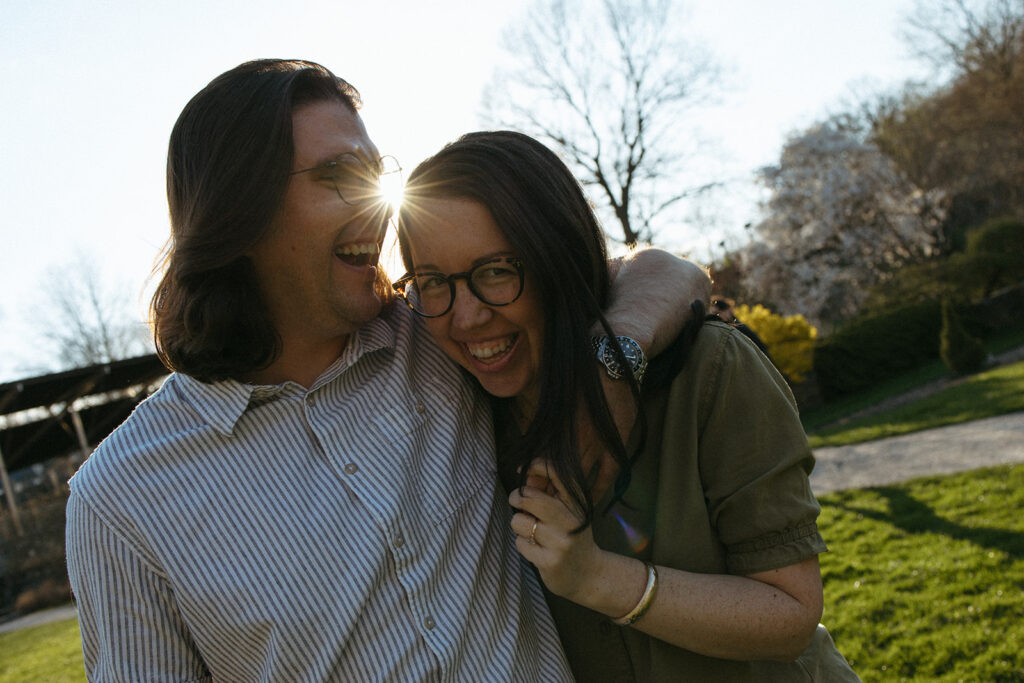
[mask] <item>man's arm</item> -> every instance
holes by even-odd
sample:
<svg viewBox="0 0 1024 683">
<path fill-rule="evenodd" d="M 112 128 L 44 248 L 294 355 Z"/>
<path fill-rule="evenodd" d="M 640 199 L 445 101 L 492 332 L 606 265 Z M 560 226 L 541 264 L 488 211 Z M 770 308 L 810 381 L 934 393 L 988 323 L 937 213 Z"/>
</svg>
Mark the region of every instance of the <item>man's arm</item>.
<svg viewBox="0 0 1024 683">
<path fill-rule="evenodd" d="M 84 664 L 88 681 L 178 680 L 200 681 L 209 680 L 209 674 L 198 653 L 183 619 L 174 607 L 174 597 L 166 581 L 136 555 L 133 549 L 105 525 L 79 494 L 72 492 L 67 509 L 66 541 L 68 573 L 76 602 L 82 638 Z"/>
<path fill-rule="evenodd" d="M 711 284 L 706 269 L 660 249 L 648 248 L 633 252 L 620 263 L 614 262 L 609 266 L 613 279 L 608 308 L 603 312 L 615 334 L 635 339 L 650 359 L 664 350 L 678 335 L 691 316 L 690 304 L 695 300 L 709 301 Z M 595 501 L 599 499 L 615 479 L 619 467 L 605 450 L 591 427 L 585 426 L 580 433 L 582 466 L 592 477 L 591 493 Z M 627 440 L 636 418 L 636 405 L 629 382 L 611 379 L 595 358 L 594 368 L 600 375 L 608 406 L 623 442 Z M 599 325 L 592 332 L 596 337 L 606 333 Z"/>
<path fill-rule="evenodd" d="M 635 251 L 625 258 L 617 268 L 613 265 L 611 269 L 613 277 L 610 300 L 605 316 L 615 334 L 630 337 L 638 341 L 648 357 L 653 357 L 665 349 L 678 335 L 692 314 L 689 307 L 694 300 L 701 299 L 707 304 L 710 297 L 711 282 L 706 269 L 659 248 L 648 248 Z M 605 333 L 595 330 L 597 336 Z"/>
</svg>

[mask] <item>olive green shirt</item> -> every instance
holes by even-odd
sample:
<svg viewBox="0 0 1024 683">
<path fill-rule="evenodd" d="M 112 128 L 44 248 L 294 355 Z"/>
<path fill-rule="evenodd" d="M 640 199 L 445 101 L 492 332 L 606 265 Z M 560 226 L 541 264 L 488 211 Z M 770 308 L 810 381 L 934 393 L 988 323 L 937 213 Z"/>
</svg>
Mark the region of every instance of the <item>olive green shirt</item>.
<svg viewBox="0 0 1024 683">
<path fill-rule="evenodd" d="M 815 523 L 820 510 L 807 480 L 814 463 L 790 389 L 773 365 L 736 329 L 715 321 L 703 325 L 680 373 L 673 379 L 662 376 L 662 389 L 647 390 L 658 383 L 659 359 L 651 363 L 643 403 L 648 423 L 646 441 L 637 457 L 628 490 L 606 515 L 607 501 L 597 504 L 593 533 L 599 547 L 663 566 L 699 573 L 745 575 L 794 564 L 827 550 Z M 607 617 L 550 594 L 548 598 L 570 663 L 579 681 L 762 681 L 857 680 L 822 627 L 802 659 L 792 663 L 730 661 L 700 655 L 649 636 L 633 628 L 616 626 Z M 811 669 L 824 666 L 831 674 L 817 678 Z M 635 432 L 628 449 L 635 454 L 639 434 Z"/>
</svg>

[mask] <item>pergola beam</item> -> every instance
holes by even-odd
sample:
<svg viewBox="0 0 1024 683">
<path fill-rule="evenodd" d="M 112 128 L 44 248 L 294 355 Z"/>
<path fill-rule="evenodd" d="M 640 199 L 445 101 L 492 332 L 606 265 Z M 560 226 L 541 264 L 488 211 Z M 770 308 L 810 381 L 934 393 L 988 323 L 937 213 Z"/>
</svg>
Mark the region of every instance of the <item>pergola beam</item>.
<svg viewBox="0 0 1024 683">
<path fill-rule="evenodd" d="M 11 484 L 3 457 L 2 450 L 0 450 L 0 481 L 2 485 L 11 515 L 12 521 L 16 535 L 21 536 L 25 533 L 21 521 L 14 490 Z"/>
</svg>

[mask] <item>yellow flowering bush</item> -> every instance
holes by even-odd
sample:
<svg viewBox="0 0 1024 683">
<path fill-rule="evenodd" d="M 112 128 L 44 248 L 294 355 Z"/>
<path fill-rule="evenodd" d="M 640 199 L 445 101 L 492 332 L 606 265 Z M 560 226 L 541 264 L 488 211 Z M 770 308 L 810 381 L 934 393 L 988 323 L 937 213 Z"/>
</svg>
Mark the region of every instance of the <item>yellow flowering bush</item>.
<svg viewBox="0 0 1024 683">
<path fill-rule="evenodd" d="M 807 322 L 803 315 L 782 316 L 774 313 L 758 303 L 754 306 L 736 305 L 733 310 L 737 319 L 751 328 L 767 346 L 772 359 L 779 370 L 795 383 L 802 382 L 813 366 L 813 352 L 818 330 Z"/>
</svg>

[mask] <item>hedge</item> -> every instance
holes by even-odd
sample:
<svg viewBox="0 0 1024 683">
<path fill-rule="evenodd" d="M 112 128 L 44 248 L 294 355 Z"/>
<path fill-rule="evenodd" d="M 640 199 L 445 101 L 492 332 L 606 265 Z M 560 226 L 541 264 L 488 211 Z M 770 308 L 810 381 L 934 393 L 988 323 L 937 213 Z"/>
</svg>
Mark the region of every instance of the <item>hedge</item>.
<svg viewBox="0 0 1024 683">
<path fill-rule="evenodd" d="M 941 308 L 939 302 L 931 301 L 888 310 L 852 321 L 817 345 L 814 354 L 814 368 L 821 392 L 826 401 L 863 390 L 876 383 L 907 371 L 938 358 L 941 326 Z"/>
</svg>

